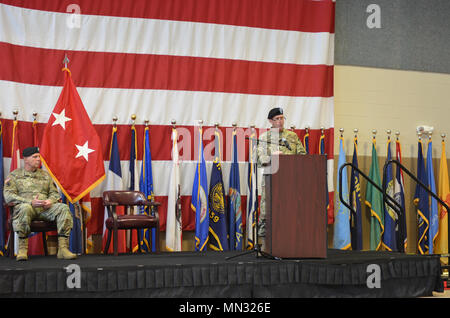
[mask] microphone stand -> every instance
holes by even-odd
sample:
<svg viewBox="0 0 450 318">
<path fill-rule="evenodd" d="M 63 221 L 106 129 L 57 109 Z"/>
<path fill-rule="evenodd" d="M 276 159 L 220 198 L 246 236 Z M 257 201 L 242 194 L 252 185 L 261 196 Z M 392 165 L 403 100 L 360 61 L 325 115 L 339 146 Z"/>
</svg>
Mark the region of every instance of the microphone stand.
<svg viewBox="0 0 450 318">
<path fill-rule="evenodd" d="M 258 234 L 259 214 L 257 213 L 259 205 L 258 194 L 258 167 L 256 162 L 255 182 L 256 184 L 256 224 L 255 231 L 253 231 L 253 237 L 254 243 L 252 249 L 245 251 L 236 255 L 231 256 L 224 258 L 227 260 L 254 253 L 256 253 L 256 258 L 263 257 L 268 259 L 277 260 L 281 260 L 281 258 L 272 255 L 266 252 L 262 251 L 261 246 L 258 242 Z M 263 142 L 269 144 L 278 144 L 267 141 L 247 137 L 244 139 L 256 141 L 258 148 L 259 142 Z M 281 147 L 285 145 L 279 144 Z M 253 169 L 253 167 L 250 168 Z"/>
<path fill-rule="evenodd" d="M 290 147 L 289 148 L 286 140 L 284 140 L 284 142 L 280 139 L 279 143 L 275 142 L 268 141 L 256 139 L 255 138 L 245 137 L 245 139 L 255 141 L 257 142 L 257 147 L 260 141 L 261 142 L 268 144 L 272 144 L 285 147 L 291 150 Z M 287 143 L 284 143 L 285 142 Z"/>
</svg>

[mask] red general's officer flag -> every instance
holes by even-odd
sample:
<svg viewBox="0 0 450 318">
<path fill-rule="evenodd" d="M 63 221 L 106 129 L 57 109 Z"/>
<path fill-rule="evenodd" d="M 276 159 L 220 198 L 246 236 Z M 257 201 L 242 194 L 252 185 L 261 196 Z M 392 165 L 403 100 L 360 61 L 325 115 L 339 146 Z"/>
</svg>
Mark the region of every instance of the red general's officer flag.
<svg viewBox="0 0 450 318">
<path fill-rule="evenodd" d="M 92 124 L 74 84 L 69 70 L 64 67 L 64 85 L 60 96 L 51 114 L 48 122 L 44 130 L 40 152 L 44 164 L 65 195 L 72 203 L 78 201 L 87 194 L 105 178 L 104 164 L 102 156 L 100 139 Z"/>
</svg>

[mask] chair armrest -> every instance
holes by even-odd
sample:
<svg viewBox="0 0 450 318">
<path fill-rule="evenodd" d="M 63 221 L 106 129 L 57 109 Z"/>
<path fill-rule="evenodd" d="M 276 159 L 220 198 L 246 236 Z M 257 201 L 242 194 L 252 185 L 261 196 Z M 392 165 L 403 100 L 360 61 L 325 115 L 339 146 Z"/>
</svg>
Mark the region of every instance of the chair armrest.
<svg viewBox="0 0 450 318">
<path fill-rule="evenodd" d="M 149 206 L 153 206 L 157 207 L 161 205 L 161 203 L 157 202 L 153 202 L 148 201 L 144 202 L 138 205 Z"/>
<path fill-rule="evenodd" d="M 118 206 L 119 204 L 115 202 L 103 202 L 103 204 L 105 207 L 108 206 Z"/>
</svg>

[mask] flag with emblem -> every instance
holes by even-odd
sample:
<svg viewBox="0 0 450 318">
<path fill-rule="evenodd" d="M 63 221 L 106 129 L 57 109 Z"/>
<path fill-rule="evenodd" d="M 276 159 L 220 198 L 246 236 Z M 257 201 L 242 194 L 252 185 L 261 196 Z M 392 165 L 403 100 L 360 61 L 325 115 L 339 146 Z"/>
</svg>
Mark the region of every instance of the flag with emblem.
<svg viewBox="0 0 450 318">
<path fill-rule="evenodd" d="M 143 156 L 139 186 L 140 191 L 145 195 L 148 201 L 154 201 L 153 179 L 152 166 L 152 161 L 150 147 L 150 131 L 147 125 L 144 130 L 144 135 Z M 141 240 L 140 244 L 142 249 L 147 252 L 156 252 L 156 246 L 155 242 L 156 238 L 156 233 L 155 228 L 150 229 L 146 228 L 141 230 Z M 151 207 L 145 206 L 147 207 L 141 207 L 140 214 L 154 215 Z M 153 244 L 150 247 L 149 241 Z"/>
<path fill-rule="evenodd" d="M 429 219 L 429 196 L 425 189 L 418 184 L 417 183 L 415 190 L 414 198 L 414 202 L 417 206 L 418 220 L 418 249 L 421 254 L 426 254 L 428 251 L 428 241 Z M 423 147 L 421 139 L 419 139 L 418 144 L 417 174 L 417 178 L 423 184 L 428 187 L 428 178 L 423 155 Z"/>
<path fill-rule="evenodd" d="M 242 228 L 242 210 L 241 205 L 240 182 L 239 170 L 238 157 L 238 151 L 236 129 L 234 129 L 232 135 L 233 140 L 232 143 L 232 161 L 229 180 L 229 230 L 230 250 L 241 250 L 242 248 L 243 229 Z"/>
<path fill-rule="evenodd" d="M 365 204 L 369 209 L 370 213 L 370 250 L 379 250 L 381 246 L 382 241 L 382 237 L 384 230 L 384 219 L 383 198 L 383 194 L 368 181 L 366 189 L 366 197 Z M 369 178 L 380 188 L 382 186 L 376 148 L 376 139 L 377 138 L 373 137 L 372 146 L 372 159 L 371 166 L 369 172 Z"/>
<path fill-rule="evenodd" d="M 429 198 L 430 202 L 429 209 L 429 254 L 434 254 L 434 242 L 438 234 L 439 227 L 438 212 L 438 204 L 436 199 L 430 195 Z M 427 171 L 428 183 L 429 189 L 432 193 L 437 194 L 434 174 L 432 154 L 432 142 L 431 137 L 428 142 L 427 159 Z"/>
<path fill-rule="evenodd" d="M 397 224 L 398 216 L 397 212 L 391 207 L 387 204 L 384 204 L 384 224 L 383 245 L 387 251 L 397 251 L 396 232 L 396 228 Z M 382 181 L 385 183 L 386 190 L 386 194 L 390 196 L 390 197 L 394 197 L 394 177 L 392 168 L 391 164 L 387 166 L 386 179 Z M 391 148 L 391 140 L 388 136 L 387 147 L 387 155 L 386 162 L 388 162 L 392 159 Z"/>
<path fill-rule="evenodd" d="M 210 218 L 209 223 L 209 247 L 213 250 L 224 251 L 228 250 L 228 244 L 225 207 L 225 192 L 222 174 L 221 155 L 221 147 L 219 130 L 216 126 L 215 131 L 215 154 L 211 172 L 209 194 L 208 198 L 209 200 L 209 214 Z"/>
<path fill-rule="evenodd" d="M 57 102 L 44 129 L 40 152 L 43 163 L 57 184 L 70 202 L 77 202 L 104 180 L 105 174 L 100 138 L 92 124 L 74 84 L 69 70 L 64 67 L 64 85 Z"/>
<path fill-rule="evenodd" d="M 396 176 L 394 182 L 394 198 L 398 204 L 402 207 L 402 210 L 398 217 L 397 242 L 398 250 L 402 252 L 406 251 L 407 243 L 407 234 L 406 221 L 405 206 L 404 183 L 402 171 L 398 165 L 396 171 Z M 396 160 L 400 163 L 402 163 L 401 156 L 401 146 L 398 136 L 396 142 Z"/>
<path fill-rule="evenodd" d="M 361 200 L 361 188 L 359 174 L 357 170 L 352 167 L 351 171 L 350 186 L 350 195 L 349 193 L 350 204 L 353 208 L 354 211 L 350 214 L 350 224 L 351 232 L 352 250 L 362 250 L 363 247 L 362 242 L 362 223 Z M 358 158 L 357 154 L 358 142 L 356 134 L 354 140 L 354 148 L 352 160 L 353 167 L 359 168 L 358 163 Z"/>
<path fill-rule="evenodd" d="M 207 194 L 208 186 L 205 160 L 204 158 L 202 138 L 202 128 L 198 127 L 198 136 L 196 144 L 197 146 L 197 160 L 192 191 L 191 202 L 191 208 L 195 214 L 195 251 L 205 251 L 207 246 L 209 235 L 208 237 L 209 227 L 209 213 L 208 215 L 209 207 Z"/>
</svg>

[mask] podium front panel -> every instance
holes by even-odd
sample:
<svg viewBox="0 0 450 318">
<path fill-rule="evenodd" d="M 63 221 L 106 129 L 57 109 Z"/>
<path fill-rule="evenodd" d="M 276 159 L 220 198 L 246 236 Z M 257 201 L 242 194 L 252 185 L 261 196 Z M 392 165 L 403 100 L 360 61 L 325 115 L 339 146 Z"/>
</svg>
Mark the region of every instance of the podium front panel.
<svg viewBox="0 0 450 318">
<path fill-rule="evenodd" d="M 326 155 L 280 155 L 278 170 L 272 174 L 265 175 L 266 207 L 266 251 L 272 255 L 283 258 L 326 258 L 327 248 L 327 221 L 326 196 L 328 191 L 326 182 L 327 172 Z"/>
</svg>

